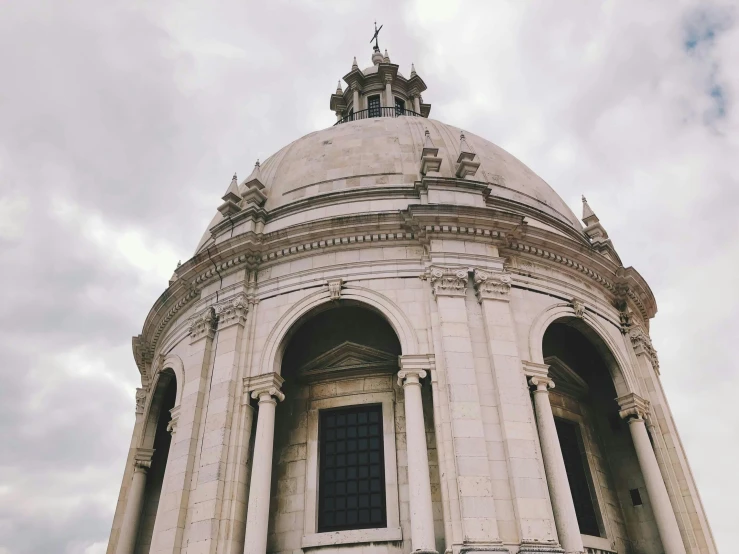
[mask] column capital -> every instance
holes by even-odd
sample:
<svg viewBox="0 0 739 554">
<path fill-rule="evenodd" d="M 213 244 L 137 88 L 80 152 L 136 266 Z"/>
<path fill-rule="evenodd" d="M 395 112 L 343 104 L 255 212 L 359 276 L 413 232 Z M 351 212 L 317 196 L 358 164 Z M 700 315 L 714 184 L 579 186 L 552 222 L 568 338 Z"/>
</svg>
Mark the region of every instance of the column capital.
<svg viewBox="0 0 739 554">
<path fill-rule="evenodd" d="M 250 395 L 252 399 L 257 399 L 266 394 L 277 399 L 279 401 L 283 401 L 285 397 L 280 389 L 285 380 L 281 376 L 276 373 L 270 373 L 244 379 L 244 390 L 245 396 Z"/>
<path fill-rule="evenodd" d="M 641 397 L 634 393 L 630 393 L 616 398 L 620 408 L 619 414 L 622 419 L 646 419 L 649 414 L 649 401 Z"/>
<path fill-rule="evenodd" d="M 468 272 L 467 268 L 451 267 L 431 266 L 427 272 L 426 277 L 431 284 L 435 299 L 441 296 L 453 296 L 464 297 L 468 279 Z"/>
<path fill-rule="evenodd" d="M 403 355 L 399 356 L 400 371 L 398 373 L 398 386 L 404 386 L 407 384 L 418 384 L 435 366 L 435 359 L 433 354 L 419 354 L 415 355 Z"/>
<path fill-rule="evenodd" d="M 646 355 L 651 362 L 655 370 L 659 373 L 659 361 L 657 356 L 657 352 L 652 343 L 651 339 L 642 327 L 638 325 L 635 325 L 630 328 L 628 333 L 633 347 L 637 355 Z"/>
<path fill-rule="evenodd" d="M 509 273 L 501 272 L 493 272 L 474 268 L 473 282 L 479 303 L 486 299 L 508 301 L 510 292 L 512 279 Z"/>
<path fill-rule="evenodd" d="M 215 307 L 215 311 L 217 319 L 217 325 L 220 330 L 235 324 L 244 324 L 249 310 L 249 299 L 245 293 L 241 292 L 234 296 L 218 303 Z"/>
<path fill-rule="evenodd" d="M 536 387 L 536 392 L 541 392 L 548 393 L 548 390 L 555 388 L 555 383 L 551 378 L 542 376 L 536 376 L 528 378 L 528 383 L 532 386 Z"/>
<path fill-rule="evenodd" d="M 140 471 L 145 472 L 151 467 L 151 463 L 153 455 L 155 450 L 153 449 L 141 448 L 137 448 L 135 453 L 133 462 L 134 464 L 134 471 Z"/>
<path fill-rule="evenodd" d="M 190 323 L 189 327 L 191 344 L 203 338 L 213 338 L 217 319 L 215 310 L 211 305 L 203 311 L 190 317 Z"/>
</svg>

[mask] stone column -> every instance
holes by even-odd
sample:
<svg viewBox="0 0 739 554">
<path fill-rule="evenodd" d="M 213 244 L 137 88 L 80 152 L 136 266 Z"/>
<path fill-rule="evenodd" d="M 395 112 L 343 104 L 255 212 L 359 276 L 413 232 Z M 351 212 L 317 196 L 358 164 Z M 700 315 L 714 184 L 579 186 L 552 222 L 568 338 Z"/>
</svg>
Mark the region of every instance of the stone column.
<svg viewBox="0 0 739 554">
<path fill-rule="evenodd" d="M 386 74 L 385 77 L 385 90 L 386 106 L 390 108 L 394 107 L 393 95 L 391 86 L 392 82 L 392 75 Z"/>
<path fill-rule="evenodd" d="M 138 535 L 140 518 L 143 506 L 144 494 L 148 469 L 151 467 L 151 461 L 154 450 L 139 448 L 134 457 L 134 472 L 132 481 L 128 492 L 125 511 L 117 545 L 116 554 L 133 554 L 135 548 Z"/>
<path fill-rule="evenodd" d="M 413 552 L 422 552 L 435 553 L 434 520 L 433 515 L 427 446 L 421 392 L 421 381 L 427 374 L 426 370 L 421 368 L 415 356 L 400 356 L 401 370 L 398 374 L 398 383 L 404 389 L 409 492 L 409 497 L 411 524 L 411 542 Z M 423 361 L 427 361 L 427 357 L 423 355 Z"/>
<path fill-rule="evenodd" d="M 251 382 L 251 397 L 258 400 L 258 415 L 250 484 L 244 547 L 244 554 L 264 554 L 267 548 L 271 479 L 273 455 L 276 402 L 284 400 L 284 395 L 280 390 L 283 380 L 278 374 L 269 374 L 254 378 Z"/>
<path fill-rule="evenodd" d="M 552 380 L 546 377 L 536 376 L 530 379 L 529 383 L 536 388 L 534 395 L 535 412 L 541 448 L 559 541 L 566 554 L 577 553 L 583 553 L 584 549 L 559 441 L 549 397 L 548 389 L 554 387 Z"/>
<path fill-rule="evenodd" d="M 351 83 L 351 87 L 353 94 L 353 105 L 352 107 L 355 114 L 362 109 L 360 105 L 360 101 L 359 88 L 357 83 Z"/>
<path fill-rule="evenodd" d="M 411 92 L 413 103 L 413 108 L 414 112 L 420 114 L 420 95 L 416 88 L 415 89 L 411 91 Z"/>
<path fill-rule="evenodd" d="M 649 411 L 649 402 L 633 393 L 629 393 L 616 399 L 621 409 L 620 416 L 628 421 L 630 431 L 639 463 L 645 483 L 665 554 L 685 554 L 686 552 L 677 522 L 658 463 L 645 426 L 645 420 Z"/>
</svg>

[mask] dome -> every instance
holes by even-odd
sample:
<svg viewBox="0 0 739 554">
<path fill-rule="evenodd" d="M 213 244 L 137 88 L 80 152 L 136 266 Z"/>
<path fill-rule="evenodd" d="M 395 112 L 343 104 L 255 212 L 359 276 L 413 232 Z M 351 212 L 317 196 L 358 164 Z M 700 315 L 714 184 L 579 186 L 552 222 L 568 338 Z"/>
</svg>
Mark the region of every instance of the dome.
<svg viewBox="0 0 739 554">
<path fill-rule="evenodd" d="M 269 211 L 299 200 L 344 189 L 374 187 L 409 187 L 420 179 L 419 169 L 425 130 L 429 130 L 431 139 L 443 160 L 440 171 L 442 177 L 454 177 L 454 170 L 460 150 L 460 129 L 435 120 L 419 117 L 405 116 L 368 119 L 338 125 L 306 135 L 283 148 L 261 164 L 261 174 L 267 198 L 264 208 Z M 465 132 L 466 141 L 476 153 L 481 165 L 474 179 L 489 183 L 493 194 L 536 208 L 570 225 L 579 231 L 582 227 L 576 216 L 559 196 L 548 184 L 514 156 L 492 143 L 476 135 Z M 209 240 L 211 234 L 206 230 L 197 250 Z M 209 229 L 224 218 L 218 212 L 210 225 Z"/>
</svg>

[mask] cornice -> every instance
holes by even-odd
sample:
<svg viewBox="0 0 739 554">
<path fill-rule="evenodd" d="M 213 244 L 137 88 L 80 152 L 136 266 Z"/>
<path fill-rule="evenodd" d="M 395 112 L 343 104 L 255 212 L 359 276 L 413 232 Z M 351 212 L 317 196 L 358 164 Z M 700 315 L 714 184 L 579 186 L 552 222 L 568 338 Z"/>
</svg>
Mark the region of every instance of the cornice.
<svg viewBox="0 0 739 554">
<path fill-rule="evenodd" d="M 148 377 L 148 369 L 161 337 L 169 324 L 193 301 L 200 298 L 203 287 L 231 272 L 244 268 L 252 271 L 280 260 L 332 249 L 387 242 L 405 242 L 427 247 L 431 238 L 451 235 L 495 244 L 502 256 L 524 255 L 537 258 L 584 276 L 607 292 L 615 306 L 620 309 L 624 302 L 633 306 L 645 323 L 656 313 L 656 305 L 651 291 L 641 276 L 632 268 L 619 267 L 611 260 L 598 253 L 577 234 L 565 236 L 559 233 L 526 225 L 523 207 L 516 213 L 498 208 L 435 204 L 410 204 L 407 209 L 398 211 L 340 216 L 298 224 L 270 233 L 249 232 L 224 240 L 201 251 L 176 270 L 176 278 L 157 300 L 147 316 L 141 335 L 134 338 L 134 355 L 144 382 Z M 565 225 L 550 218 L 557 231 Z M 466 181 L 463 186 L 477 186 Z M 409 194 L 407 186 L 403 194 Z"/>
</svg>

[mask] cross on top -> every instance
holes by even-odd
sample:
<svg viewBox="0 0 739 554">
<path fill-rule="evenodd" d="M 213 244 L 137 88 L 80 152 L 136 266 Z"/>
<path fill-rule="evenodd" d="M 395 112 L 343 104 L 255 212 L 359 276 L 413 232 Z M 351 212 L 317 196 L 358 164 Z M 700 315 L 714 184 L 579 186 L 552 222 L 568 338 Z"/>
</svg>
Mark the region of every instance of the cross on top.
<svg viewBox="0 0 739 554">
<path fill-rule="evenodd" d="M 374 49 L 379 52 L 378 35 L 383 26 L 382 24 L 378 30 L 376 22 L 376 20 L 374 25 L 375 29 L 374 34 L 370 41 L 370 44 L 374 39 L 375 43 Z"/>
</svg>

